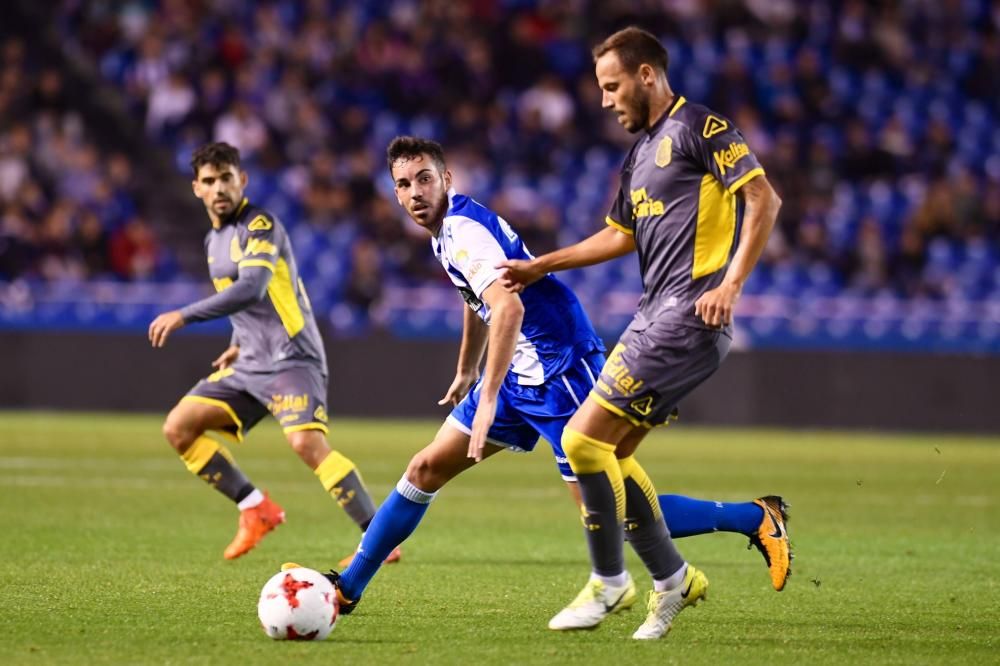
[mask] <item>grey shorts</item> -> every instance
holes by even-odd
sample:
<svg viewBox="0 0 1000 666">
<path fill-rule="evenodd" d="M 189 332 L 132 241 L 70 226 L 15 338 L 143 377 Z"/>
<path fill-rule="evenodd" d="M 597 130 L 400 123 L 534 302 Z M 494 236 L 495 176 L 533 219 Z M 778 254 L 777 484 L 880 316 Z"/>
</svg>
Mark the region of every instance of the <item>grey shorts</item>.
<svg viewBox="0 0 1000 666">
<path fill-rule="evenodd" d="M 327 434 L 327 377 L 319 367 L 293 366 L 270 373 L 251 372 L 232 367 L 214 373 L 199 381 L 182 399 L 220 407 L 231 417 L 234 426 L 221 430 L 225 434 L 241 442 L 246 433 L 269 412 L 275 417 L 286 433 L 302 430 L 319 430 Z"/>
<path fill-rule="evenodd" d="M 727 354 L 732 341 L 728 331 L 703 329 L 663 320 L 640 324 L 634 320 L 611 352 L 589 396 L 610 411 L 639 426 L 652 427 L 663 425 L 676 416 L 677 403 L 716 371 Z"/>
</svg>

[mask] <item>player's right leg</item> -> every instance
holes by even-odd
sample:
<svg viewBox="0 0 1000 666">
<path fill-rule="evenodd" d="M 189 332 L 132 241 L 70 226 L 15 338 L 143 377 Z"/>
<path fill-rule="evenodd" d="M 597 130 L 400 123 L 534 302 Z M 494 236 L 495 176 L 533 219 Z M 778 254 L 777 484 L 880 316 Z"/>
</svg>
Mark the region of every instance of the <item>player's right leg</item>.
<svg viewBox="0 0 1000 666">
<path fill-rule="evenodd" d="M 412 458 L 403 477 L 380 507 L 362 538 L 357 553 L 348 567 L 340 574 L 336 583 L 343 602 L 341 612 L 350 612 L 388 555 L 412 534 L 422 519 L 430 503 L 445 484 L 463 471 L 475 465 L 476 461 L 467 456 L 469 436 L 446 421 L 440 429 L 432 442 Z M 484 459 L 501 450 L 499 446 L 487 444 L 484 454 Z"/>
<path fill-rule="evenodd" d="M 787 532 L 787 506 L 779 496 L 769 496 L 746 502 L 723 502 L 704 500 L 673 494 L 660 494 L 657 500 L 672 539 L 718 532 L 732 532 L 747 536 L 764 557 L 774 589 L 781 591 L 790 573 L 791 550 Z M 592 390 L 605 362 L 603 354 L 593 353 L 572 363 L 558 381 L 553 382 L 546 397 L 546 414 L 531 413 L 526 418 L 549 442 L 552 447 L 558 470 L 578 507 L 583 508 L 582 496 L 561 444 L 563 431 L 574 410 L 579 408 L 582 400 Z M 673 420 L 677 415 L 667 411 L 666 419 Z"/>
<path fill-rule="evenodd" d="M 627 438 L 634 429 L 631 424 L 615 417 L 587 397 L 564 429 L 561 445 L 578 483 L 583 502 L 583 522 L 592 565 L 592 573 L 588 582 L 572 602 L 549 621 L 549 628 L 555 630 L 585 629 L 597 626 L 607 615 L 631 607 L 636 599 L 635 584 L 625 569 L 624 550 L 625 489 L 621 470 L 615 455 L 618 444 Z"/>
<path fill-rule="evenodd" d="M 246 430 L 253 426 L 266 413 L 265 409 L 250 396 L 240 391 L 237 377 L 231 372 L 221 371 L 198 383 L 169 413 L 163 425 L 164 436 L 191 472 L 211 485 L 235 503 L 240 512 L 237 535 L 224 551 L 225 559 L 233 559 L 247 553 L 270 531 L 284 520 L 284 511 L 264 493 L 257 489 L 238 467 L 227 448 L 204 433 L 214 430 L 240 442 Z"/>
</svg>

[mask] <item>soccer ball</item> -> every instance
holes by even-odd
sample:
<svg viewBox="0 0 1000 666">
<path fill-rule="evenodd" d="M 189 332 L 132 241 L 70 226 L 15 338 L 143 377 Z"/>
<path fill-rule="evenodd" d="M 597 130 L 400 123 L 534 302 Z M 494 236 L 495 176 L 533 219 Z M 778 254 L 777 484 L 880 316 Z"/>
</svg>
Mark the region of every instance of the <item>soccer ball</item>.
<svg viewBox="0 0 1000 666">
<path fill-rule="evenodd" d="M 327 578 L 317 571 L 306 568 L 295 568 L 277 573 L 263 586 L 258 605 L 258 616 L 264 631 L 271 638 L 277 640 L 324 640 L 333 629 L 339 614 L 339 607 L 334 587 Z"/>
</svg>

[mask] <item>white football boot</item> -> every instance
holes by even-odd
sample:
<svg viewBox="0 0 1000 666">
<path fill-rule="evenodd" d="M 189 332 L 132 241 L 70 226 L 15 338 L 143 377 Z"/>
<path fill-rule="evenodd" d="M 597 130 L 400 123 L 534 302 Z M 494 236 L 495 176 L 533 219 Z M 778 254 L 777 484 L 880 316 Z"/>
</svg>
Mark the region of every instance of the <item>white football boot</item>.
<svg viewBox="0 0 1000 666">
<path fill-rule="evenodd" d="M 708 579 L 701 571 L 688 564 L 684 580 L 680 586 L 664 592 L 650 591 L 647 603 L 648 614 L 646 619 L 633 635 L 632 639 L 643 640 L 652 640 L 661 638 L 669 632 L 673 620 L 681 610 L 688 606 L 693 606 L 707 597 Z"/>
<path fill-rule="evenodd" d="M 573 601 L 549 621 L 548 627 L 552 630 L 568 630 L 587 629 L 595 627 L 608 615 L 630 608 L 637 599 L 636 587 L 630 575 L 626 574 L 628 579 L 623 586 L 609 586 L 598 579 L 592 577 Z"/>
</svg>

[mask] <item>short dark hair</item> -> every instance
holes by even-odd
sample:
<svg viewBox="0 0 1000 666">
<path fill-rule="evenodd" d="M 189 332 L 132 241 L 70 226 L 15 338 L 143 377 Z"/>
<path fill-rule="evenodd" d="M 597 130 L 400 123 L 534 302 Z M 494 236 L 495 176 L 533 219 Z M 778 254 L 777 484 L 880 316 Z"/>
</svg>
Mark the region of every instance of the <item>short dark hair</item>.
<svg viewBox="0 0 1000 666">
<path fill-rule="evenodd" d="M 214 142 L 203 145 L 195 150 L 191 158 L 190 165 L 196 179 L 201 166 L 211 165 L 219 169 L 234 165 L 237 169 L 241 168 L 240 154 L 237 148 L 225 142 Z"/>
<path fill-rule="evenodd" d="M 653 34 L 635 26 L 630 26 L 612 34 L 594 48 L 592 52 L 595 61 L 606 53 L 614 51 L 617 55 L 624 69 L 630 74 L 634 74 L 642 63 L 648 64 L 666 74 L 669 61 L 668 51 Z"/>
<path fill-rule="evenodd" d="M 428 155 L 439 171 L 443 173 L 446 169 L 446 163 L 443 148 L 438 142 L 428 139 L 410 136 L 397 136 L 389 144 L 386 155 L 388 166 L 391 174 L 394 163 L 398 160 L 405 158 L 414 158 L 423 154 Z"/>
</svg>

